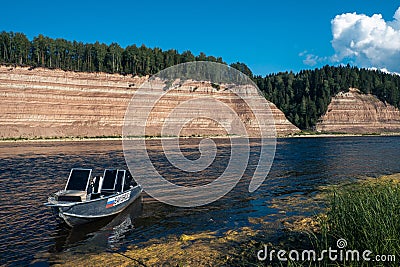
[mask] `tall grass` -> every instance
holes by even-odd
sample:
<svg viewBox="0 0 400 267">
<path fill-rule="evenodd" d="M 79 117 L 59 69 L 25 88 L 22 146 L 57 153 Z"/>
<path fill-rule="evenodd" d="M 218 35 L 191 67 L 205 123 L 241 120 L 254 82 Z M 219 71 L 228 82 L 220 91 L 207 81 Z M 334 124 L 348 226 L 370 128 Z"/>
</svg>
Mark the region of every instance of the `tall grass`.
<svg viewBox="0 0 400 267">
<path fill-rule="evenodd" d="M 368 250 L 372 251 L 374 255 L 383 254 L 388 255 L 395 254 L 398 262 L 400 259 L 400 188 L 399 184 L 392 181 L 380 181 L 378 182 L 364 182 L 349 186 L 334 193 L 330 202 L 330 209 L 327 216 L 325 231 L 327 235 L 333 238 L 343 238 L 347 240 L 347 248 L 361 251 Z"/>
<path fill-rule="evenodd" d="M 331 249 L 339 251 L 358 250 L 359 254 L 359 261 L 344 258 L 331 261 L 326 253 L 323 261 L 298 261 L 290 260 L 282 262 L 277 261 L 269 262 L 259 262 L 255 256 L 257 252 L 268 241 L 261 238 L 259 245 L 251 244 L 240 248 L 242 252 L 239 257 L 234 257 L 230 265 L 247 266 L 319 266 L 323 267 L 328 266 L 399 266 L 400 260 L 400 184 L 397 180 L 376 179 L 343 186 L 334 190 L 326 196 L 327 212 L 316 217 L 319 224 L 319 230 L 315 232 L 305 232 L 301 230 L 294 232 L 289 232 L 285 242 L 270 247 L 277 250 L 281 248 L 287 251 L 291 249 L 301 250 L 312 249 L 316 251 L 318 257 L 322 251 Z M 376 255 L 395 255 L 395 261 L 378 262 L 373 260 Z M 372 261 L 363 261 L 362 254 L 366 250 L 373 252 L 368 256 Z M 298 233 L 304 242 L 290 241 L 290 237 Z M 337 247 L 337 239 L 345 239 L 348 244 L 344 247 Z"/>
</svg>

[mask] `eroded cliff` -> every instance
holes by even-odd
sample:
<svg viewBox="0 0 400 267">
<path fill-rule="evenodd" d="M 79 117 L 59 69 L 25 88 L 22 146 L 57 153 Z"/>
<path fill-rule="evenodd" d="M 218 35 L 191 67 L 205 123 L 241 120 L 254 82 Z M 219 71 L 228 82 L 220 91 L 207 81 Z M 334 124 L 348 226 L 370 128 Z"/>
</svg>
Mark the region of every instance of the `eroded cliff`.
<svg viewBox="0 0 400 267">
<path fill-rule="evenodd" d="M 334 97 L 328 107 L 326 114 L 322 116 L 316 127 L 317 131 L 330 132 L 357 133 L 357 134 L 374 133 L 387 133 L 400 132 L 400 111 L 395 107 L 381 101 L 376 96 L 369 94 L 361 94 L 359 90 L 354 88 L 350 88 L 349 92 L 344 93 L 340 93 Z"/>
<path fill-rule="evenodd" d="M 30 138 L 34 137 L 97 136 L 118 136 L 122 134 L 122 128 L 125 112 L 129 102 L 138 87 L 145 81 L 146 77 L 135 77 L 101 73 L 80 73 L 38 68 L 32 69 L 19 67 L 15 68 L 0 66 L 0 98 L 1 102 L 0 123 L 0 138 L 21 137 Z M 163 99 L 162 104 L 163 109 L 158 111 L 157 115 L 151 118 L 154 129 L 159 129 L 167 116 L 169 111 L 181 101 L 196 97 L 200 94 L 207 95 L 213 94 L 218 95 L 220 99 L 226 98 L 230 92 L 207 86 L 199 90 L 193 91 L 189 87 Z M 213 121 L 200 119 L 191 124 L 181 135 L 199 135 L 210 134 L 214 135 L 227 134 L 221 127 L 214 127 Z M 290 123 L 276 106 L 270 103 L 270 107 L 274 117 L 277 135 L 283 135 L 298 132 L 298 128 Z M 241 110 L 242 105 L 236 104 L 232 106 L 239 114 L 246 113 L 245 109 Z M 150 135 L 161 135 L 161 132 L 154 131 Z"/>
</svg>

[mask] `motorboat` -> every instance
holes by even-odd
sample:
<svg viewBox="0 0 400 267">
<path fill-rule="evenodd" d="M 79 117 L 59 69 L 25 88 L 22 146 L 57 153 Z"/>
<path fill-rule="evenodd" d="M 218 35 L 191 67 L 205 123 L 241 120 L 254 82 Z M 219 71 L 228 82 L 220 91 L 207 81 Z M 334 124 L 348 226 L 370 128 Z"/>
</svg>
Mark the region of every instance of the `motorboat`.
<svg viewBox="0 0 400 267">
<path fill-rule="evenodd" d="M 48 198 L 48 202 L 45 205 L 53 208 L 54 212 L 68 225 L 72 227 L 117 214 L 121 212 L 133 202 L 141 195 L 142 189 L 140 185 L 135 182 L 128 170 L 118 169 L 105 169 L 103 176 L 96 176 L 92 178 L 92 169 L 77 168 L 73 168 L 70 172 L 65 188 L 55 193 Z"/>
</svg>

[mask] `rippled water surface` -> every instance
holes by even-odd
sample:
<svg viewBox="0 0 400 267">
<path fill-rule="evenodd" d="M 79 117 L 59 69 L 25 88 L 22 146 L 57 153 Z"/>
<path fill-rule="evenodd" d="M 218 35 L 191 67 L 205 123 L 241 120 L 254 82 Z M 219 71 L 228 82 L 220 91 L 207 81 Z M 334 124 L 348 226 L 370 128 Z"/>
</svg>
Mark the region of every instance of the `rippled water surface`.
<svg viewBox="0 0 400 267">
<path fill-rule="evenodd" d="M 292 198 L 312 198 L 320 186 L 339 183 L 367 176 L 375 176 L 400 172 L 399 156 L 400 146 L 400 137 L 335 137 L 333 138 L 300 138 L 278 139 L 275 159 L 268 178 L 256 192 L 250 194 L 247 189 L 253 171 L 258 159 L 259 145 L 256 140 L 252 142 L 250 164 L 243 177 L 235 189 L 222 199 L 205 206 L 194 208 L 179 208 L 163 204 L 143 194 L 143 199 L 138 200 L 120 215 L 75 229 L 70 229 L 56 219 L 48 208 L 43 205 L 49 194 L 63 188 L 71 168 L 76 167 L 93 168 L 95 175 L 100 175 L 105 167 L 126 168 L 120 141 L 47 142 L 0 143 L 0 264 L 19 265 L 53 263 L 52 255 L 82 244 L 89 250 L 93 247 L 100 251 L 124 249 L 128 245 L 168 236 L 206 231 L 222 232 L 244 226 L 257 227 L 249 223 L 249 218 L 261 217 L 265 220 L 276 220 L 277 216 L 282 217 L 308 213 L 310 209 L 300 209 L 295 207 L 289 212 L 283 214 L 270 203 L 282 203 Z M 217 147 L 217 161 L 199 175 L 184 173 L 170 167 L 157 140 L 150 141 L 150 157 L 159 170 L 167 179 L 184 185 L 203 184 L 210 182 L 224 171 L 230 156 L 230 151 L 226 139 L 216 139 Z M 181 144 L 186 157 L 193 160 L 199 157 L 198 139 L 184 139 Z"/>
</svg>

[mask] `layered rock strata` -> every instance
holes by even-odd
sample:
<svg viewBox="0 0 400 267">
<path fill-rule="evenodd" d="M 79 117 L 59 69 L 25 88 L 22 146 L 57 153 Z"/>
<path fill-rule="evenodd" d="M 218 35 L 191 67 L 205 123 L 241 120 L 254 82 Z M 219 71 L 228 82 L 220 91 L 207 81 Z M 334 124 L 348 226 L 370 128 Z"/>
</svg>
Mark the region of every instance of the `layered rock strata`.
<svg viewBox="0 0 400 267">
<path fill-rule="evenodd" d="M 383 133 L 400 132 L 400 111 L 393 106 L 379 100 L 376 96 L 369 94 L 362 94 L 358 89 L 350 88 L 349 92 L 344 93 L 342 92 L 332 98 L 332 100 L 328 107 L 327 112 L 321 118 L 316 127 L 317 131 L 328 132 L 337 132 L 361 134 L 372 133 Z"/>
<path fill-rule="evenodd" d="M 38 137 L 95 136 L 118 136 L 122 134 L 122 127 L 126 110 L 132 97 L 142 83 L 146 82 L 147 77 L 136 77 L 102 73 L 86 73 L 38 68 L 33 69 L 18 67 L 16 68 L 1 66 L 0 71 L 0 138 Z M 160 129 L 170 112 L 181 102 L 196 98 L 212 96 L 216 100 L 226 98 L 228 102 L 235 103 L 231 106 L 237 114 L 244 116 L 251 120 L 251 115 L 247 116 L 248 110 L 226 90 L 219 90 L 209 85 L 205 85 L 193 91 L 193 86 L 183 86 L 172 93 L 167 95 L 157 103 L 147 124 L 149 128 L 148 135 L 161 135 Z M 226 133 L 221 125 L 207 118 L 197 118 L 188 123 L 181 131 L 180 135 L 221 135 Z M 284 135 L 300 131 L 293 125 L 285 118 L 284 114 L 271 103 L 269 103 L 274 118 L 277 135 Z M 230 115 L 219 114 L 222 120 L 231 118 Z M 188 115 L 195 116 L 197 112 L 189 110 Z"/>
</svg>

